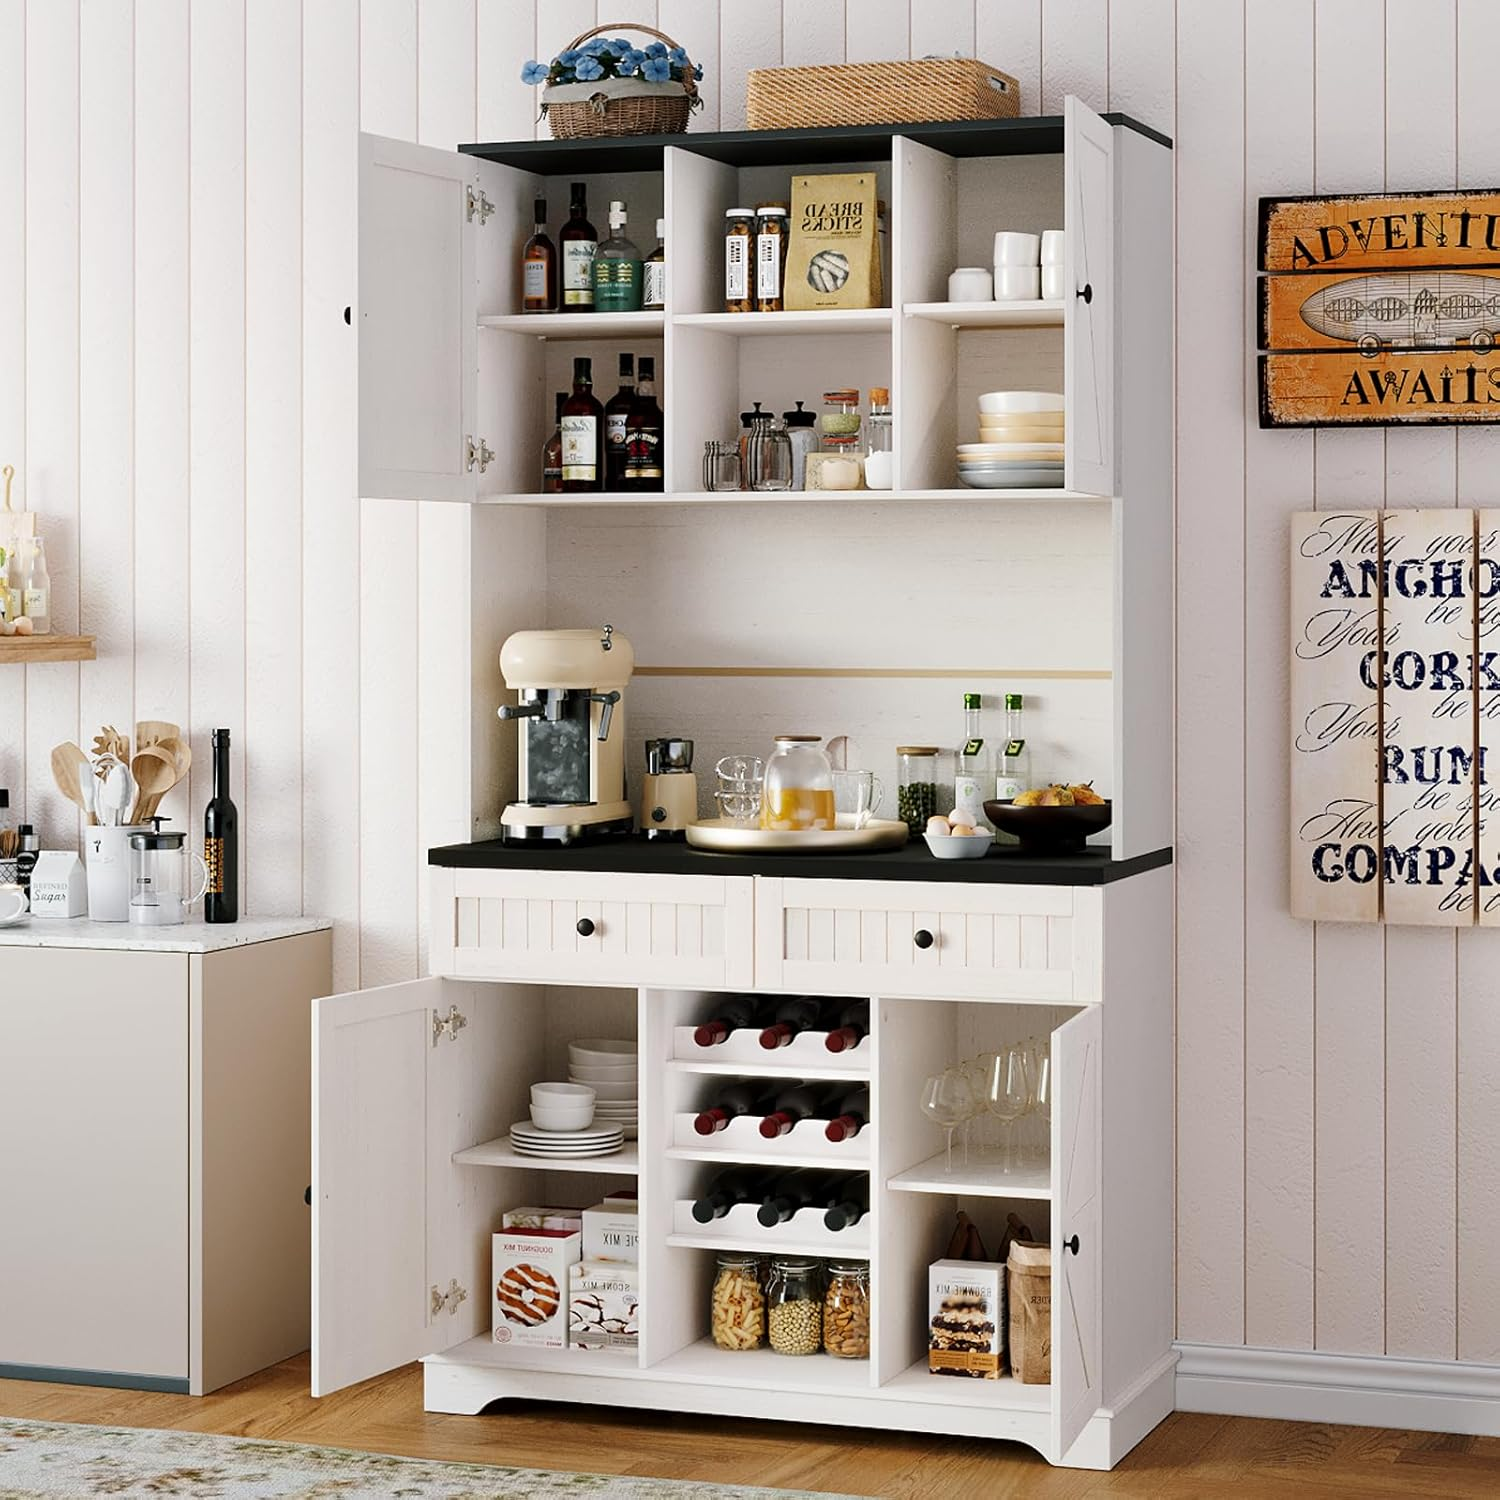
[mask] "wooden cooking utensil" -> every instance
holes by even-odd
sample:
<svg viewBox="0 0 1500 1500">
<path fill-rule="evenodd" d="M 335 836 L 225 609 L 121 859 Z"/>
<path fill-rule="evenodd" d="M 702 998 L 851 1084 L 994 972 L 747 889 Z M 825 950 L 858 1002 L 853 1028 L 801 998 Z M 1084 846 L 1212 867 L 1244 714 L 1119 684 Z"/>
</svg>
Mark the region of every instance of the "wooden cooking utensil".
<svg viewBox="0 0 1500 1500">
<path fill-rule="evenodd" d="M 136 744 L 138 749 L 158 743 L 163 740 L 180 738 L 181 730 L 178 725 L 165 721 L 147 721 L 137 721 L 136 728 Z"/>
<path fill-rule="evenodd" d="M 54 747 L 51 756 L 51 767 L 57 787 L 65 797 L 82 811 L 86 811 L 79 786 L 79 768 L 91 766 L 89 758 L 80 747 L 70 741 Z"/>
<path fill-rule="evenodd" d="M 151 745 L 138 750 L 129 767 L 137 787 L 137 796 L 128 820 L 132 824 L 137 824 L 150 817 L 163 796 L 171 789 L 177 779 L 173 758 L 156 745 Z"/>
<path fill-rule="evenodd" d="M 165 791 L 169 791 L 185 778 L 190 770 L 192 759 L 190 747 L 178 737 L 168 737 L 147 748 L 167 756 L 172 761 L 174 776 Z M 143 800 L 142 816 L 148 818 L 154 815 L 164 795 L 164 791 Z"/>
<path fill-rule="evenodd" d="M 110 755 L 123 762 L 128 763 L 130 756 L 128 740 L 112 726 L 104 726 L 94 739 L 93 746 L 95 758 Z"/>
</svg>

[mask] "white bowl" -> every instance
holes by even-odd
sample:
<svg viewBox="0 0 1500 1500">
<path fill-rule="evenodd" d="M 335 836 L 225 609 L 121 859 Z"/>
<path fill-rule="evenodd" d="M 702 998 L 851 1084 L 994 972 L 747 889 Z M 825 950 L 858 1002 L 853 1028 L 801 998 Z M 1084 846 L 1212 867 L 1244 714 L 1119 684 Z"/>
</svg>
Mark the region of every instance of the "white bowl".
<svg viewBox="0 0 1500 1500">
<path fill-rule="evenodd" d="M 1058 392 L 1018 391 L 998 391 L 982 394 L 978 397 L 979 411 L 987 415 L 1030 412 L 1060 412 L 1064 410 L 1064 396 Z"/>
<path fill-rule="evenodd" d="M 632 1039 L 584 1038 L 569 1044 L 569 1062 L 594 1066 L 599 1065 L 616 1065 L 637 1060 L 638 1044 Z"/>
<path fill-rule="evenodd" d="M 635 1080 L 614 1082 L 598 1082 L 591 1085 L 597 1104 L 601 1105 L 607 1102 L 630 1101 L 633 1105 L 638 1093 L 638 1085 Z"/>
<path fill-rule="evenodd" d="M 530 1112 L 532 1121 L 540 1129 L 556 1131 L 586 1130 L 594 1122 L 595 1108 L 592 1098 L 553 1103 L 532 1102 Z"/>
<path fill-rule="evenodd" d="M 592 1105 L 596 1094 L 592 1086 L 574 1081 L 566 1082 L 537 1082 L 531 1086 L 530 1096 L 533 1103 L 551 1106 L 561 1106 L 565 1104 L 580 1102 Z"/>
<path fill-rule="evenodd" d="M 994 272 L 994 296 L 996 301 L 1019 300 L 1037 300 L 1041 295 L 1041 272 L 1038 266 L 1010 265 L 997 263 Z"/>
<path fill-rule="evenodd" d="M 635 1064 L 624 1065 L 617 1067 L 594 1067 L 577 1064 L 569 1064 L 569 1076 L 572 1081 L 589 1084 L 604 1082 L 634 1082 L 638 1075 L 638 1070 Z"/>
<path fill-rule="evenodd" d="M 943 859 L 975 859 L 985 857 L 995 840 L 990 832 L 977 832 L 972 835 L 961 835 L 924 833 L 923 837 L 934 856 Z"/>
<path fill-rule="evenodd" d="M 953 302 L 985 302 L 993 300 L 993 279 L 989 269 L 982 267 L 958 267 L 948 277 L 948 301 Z"/>
</svg>

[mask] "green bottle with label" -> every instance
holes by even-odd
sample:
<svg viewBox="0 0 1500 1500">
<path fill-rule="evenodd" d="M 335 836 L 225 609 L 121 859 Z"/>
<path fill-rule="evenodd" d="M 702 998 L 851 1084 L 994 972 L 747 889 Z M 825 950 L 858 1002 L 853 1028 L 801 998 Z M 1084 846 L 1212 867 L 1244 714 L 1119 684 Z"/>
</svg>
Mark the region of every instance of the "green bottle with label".
<svg viewBox="0 0 1500 1500">
<path fill-rule="evenodd" d="M 627 219 L 625 203 L 617 200 L 610 203 L 608 220 L 610 229 L 609 239 L 599 245 L 593 261 L 593 307 L 596 312 L 640 311 L 643 299 L 643 272 L 640 252 L 625 234 Z"/>
</svg>

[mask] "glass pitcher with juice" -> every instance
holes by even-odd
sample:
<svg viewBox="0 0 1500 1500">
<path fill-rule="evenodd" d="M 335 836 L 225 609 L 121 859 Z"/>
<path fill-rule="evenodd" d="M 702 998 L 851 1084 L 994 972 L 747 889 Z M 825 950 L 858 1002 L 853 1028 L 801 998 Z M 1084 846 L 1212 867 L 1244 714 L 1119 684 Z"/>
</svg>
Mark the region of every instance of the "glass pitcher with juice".
<svg viewBox="0 0 1500 1500">
<path fill-rule="evenodd" d="M 762 828 L 778 831 L 832 830 L 835 826 L 835 807 L 831 764 L 828 755 L 820 747 L 822 737 L 807 735 L 777 735 L 775 750 L 767 762 L 764 777 L 761 820 Z"/>
</svg>

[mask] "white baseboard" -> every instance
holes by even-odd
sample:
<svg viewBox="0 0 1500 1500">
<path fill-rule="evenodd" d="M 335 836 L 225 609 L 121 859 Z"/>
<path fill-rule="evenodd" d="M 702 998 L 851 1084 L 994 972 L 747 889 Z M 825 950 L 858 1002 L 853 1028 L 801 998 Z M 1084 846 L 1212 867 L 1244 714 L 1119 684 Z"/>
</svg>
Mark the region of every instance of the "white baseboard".
<svg viewBox="0 0 1500 1500">
<path fill-rule="evenodd" d="M 1500 1366 L 1180 1343 L 1176 1380 L 1176 1409 L 1183 1411 L 1492 1436 L 1500 1435 Z"/>
</svg>

